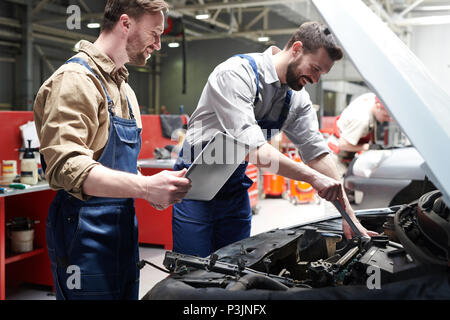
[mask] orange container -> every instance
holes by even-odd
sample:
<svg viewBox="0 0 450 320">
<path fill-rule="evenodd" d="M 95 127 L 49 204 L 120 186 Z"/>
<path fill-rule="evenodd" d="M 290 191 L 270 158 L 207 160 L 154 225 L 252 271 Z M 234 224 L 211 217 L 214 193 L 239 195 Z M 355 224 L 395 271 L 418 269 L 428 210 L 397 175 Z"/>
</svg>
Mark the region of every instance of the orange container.
<svg viewBox="0 0 450 320">
<path fill-rule="evenodd" d="M 289 179 L 289 186 L 288 195 L 291 202 L 296 205 L 298 204 L 313 203 L 317 203 L 321 200 L 316 194 L 316 190 L 308 183 L 302 181 L 298 181 Z M 290 153 L 288 156 L 295 161 L 300 162 L 302 161 L 299 155 L 295 153 Z"/>
<path fill-rule="evenodd" d="M 282 176 L 270 173 L 264 173 L 263 177 L 263 181 L 264 195 L 267 196 L 272 196 L 277 197 L 282 196 L 284 192 L 286 192 L 287 187 L 286 184 L 286 179 Z"/>
</svg>

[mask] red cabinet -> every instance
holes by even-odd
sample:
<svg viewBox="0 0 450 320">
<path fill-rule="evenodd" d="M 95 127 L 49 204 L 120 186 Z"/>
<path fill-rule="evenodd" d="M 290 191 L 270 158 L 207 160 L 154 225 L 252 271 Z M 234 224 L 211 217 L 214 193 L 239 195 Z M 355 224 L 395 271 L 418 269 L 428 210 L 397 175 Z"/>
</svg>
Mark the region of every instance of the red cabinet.
<svg viewBox="0 0 450 320">
<path fill-rule="evenodd" d="M 56 192 L 49 190 L 47 184 L 42 184 L 23 191 L 17 191 L 6 194 L 0 195 L 0 300 L 6 299 L 5 292 L 6 286 L 11 287 L 17 287 L 21 282 L 31 283 L 49 286 L 53 286 L 53 283 L 46 244 L 45 232 L 46 220 L 49 206 Z M 7 235 L 5 223 L 16 217 L 27 217 L 33 220 L 37 220 L 40 222 L 34 226 L 34 250 L 30 252 L 19 254 L 11 253 L 7 245 Z"/>
<path fill-rule="evenodd" d="M 152 207 L 148 201 L 141 199 L 136 199 L 135 204 L 139 230 L 139 243 L 146 244 L 151 244 L 162 245 L 167 250 L 172 250 L 172 206 L 171 206 L 164 210 L 160 211 Z M 153 159 L 149 159 L 147 160 L 140 160 L 139 165 L 141 168 L 141 173 L 146 176 L 150 176 L 165 170 L 172 170 L 175 160 L 167 160 L 161 161 Z"/>
</svg>

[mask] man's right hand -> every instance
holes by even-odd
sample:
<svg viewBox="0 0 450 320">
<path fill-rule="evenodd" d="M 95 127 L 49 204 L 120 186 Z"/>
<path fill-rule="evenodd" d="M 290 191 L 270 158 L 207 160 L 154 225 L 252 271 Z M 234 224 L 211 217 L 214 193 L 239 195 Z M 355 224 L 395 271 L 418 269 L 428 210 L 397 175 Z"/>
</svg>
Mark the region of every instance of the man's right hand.
<svg viewBox="0 0 450 320">
<path fill-rule="evenodd" d="M 327 176 L 318 172 L 311 183 L 312 187 L 317 190 L 319 196 L 331 202 L 336 200 L 340 202 L 341 206 L 345 209 L 346 205 L 343 196 L 343 188 L 341 182 Z"/>
<path fill-rule="evenodd" d="M 147 177 L 145 194 L 143 198 L 150 202 L 157 210 L 163 210 L 175 203 L 179 203 L 191 188 L 191 183 L 189 179 L 183 177 L 188 169 L 184 169 L 180 171 L 169 171 L 165 170 L 154 175 Z"/>
</svg>

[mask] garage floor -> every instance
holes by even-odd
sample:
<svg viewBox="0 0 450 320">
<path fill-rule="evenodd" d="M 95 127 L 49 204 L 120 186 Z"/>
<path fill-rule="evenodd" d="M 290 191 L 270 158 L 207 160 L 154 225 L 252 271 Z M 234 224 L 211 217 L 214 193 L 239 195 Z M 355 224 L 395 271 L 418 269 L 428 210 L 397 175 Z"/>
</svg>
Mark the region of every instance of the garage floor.
<svg viewBox="0 0 450 320">
<path fill-rule="evenodd" d="M 300 204 L 295 206 L 288 201 L 283 199 L 265 199 L 259 201 L 260 210 L 257 214 L 253 216 L 251 236 L 275 228 L 282 228 L 329 216 L 338 214 L 335 208 L 329 202 L 323 201 L 319 204 Z M 6 289 L 7 300 L 55 300 L 53 293 L 46 288 L 37 288 L 25 286 L 18 290 Z M 139 295 L 141 299 L 155 284 L 165 278 L 167 274 L 152 267 L 147 264 L 141 271 L 141 277 Z M 165 254 L 165 250 L 160 247 L 156 247 L 140 246 L 140 257 L 161 267 Z"/>
</svg>

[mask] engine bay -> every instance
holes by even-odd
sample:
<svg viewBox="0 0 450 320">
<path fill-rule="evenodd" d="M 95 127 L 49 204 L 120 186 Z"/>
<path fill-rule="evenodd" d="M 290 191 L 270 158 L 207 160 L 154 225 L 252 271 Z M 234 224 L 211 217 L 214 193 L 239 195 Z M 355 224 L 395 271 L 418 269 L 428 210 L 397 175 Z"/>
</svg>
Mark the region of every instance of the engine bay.
<svg viewBox="0 0 450 320">
<path fill-rule="evenodd" d="M 239 291 L 240 296 L 246 292 L 260 292 L 270 293 L 273 299 L 273 292 L 286 294 L 332 288 L 333 294 L 337 294 L 341 288 L 359 288 L 355 291 L 389 288 L 408 282 L 426 286 L 429 280 L 417 281 L 423 277 L 439 275 L 446 286 L 442 292 L 449 299 L 450 295 L 448 278 L 450 226 L 450 210 L 444 204 L 438 191 L 433 191 L 421 197 L 418 201 L 405 205 L 382 209 L 364 210 L 357 215 L 363 226 L 380 234 L 367 241 L 363 238 L 344 239 L 342 232 L 342 221 L 340 217 L 332 218 L 286 229 L 276 229 L 242 240 L 220 249 L 207 258 L 184 255 L 168 251 L 164 260 L 164 265 L 172 274 L 147 293 L 146 299 L 161 298 L 161 289 L 180 290 L 189 297 L 205 291 L 193 292 L 206 288 L 209 295 L 224 298 Z"/>
</svg>

